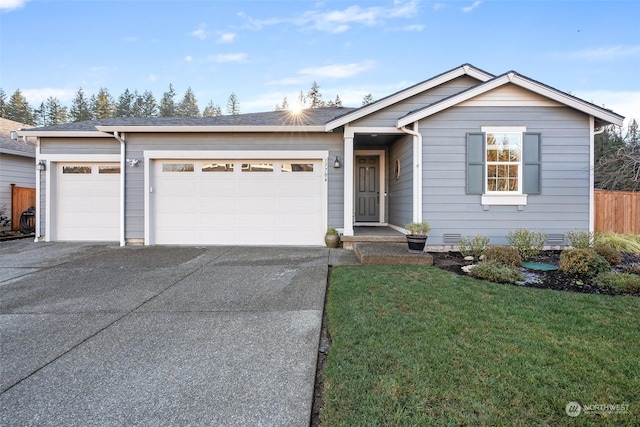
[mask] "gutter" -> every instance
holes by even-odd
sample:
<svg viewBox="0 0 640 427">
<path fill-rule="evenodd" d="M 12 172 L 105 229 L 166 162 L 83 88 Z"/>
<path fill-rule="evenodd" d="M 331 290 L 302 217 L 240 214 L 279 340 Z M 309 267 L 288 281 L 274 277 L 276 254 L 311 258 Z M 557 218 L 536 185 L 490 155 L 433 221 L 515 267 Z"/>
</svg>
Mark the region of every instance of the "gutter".
<svg viewBox="0 0 640 427">
<path fill-rule="evenodd" d="M 114 131 L 113 135 L 115 139 L 120 142 L 120 171 L 121 169 L 120 178 L 120 246 L 122 247 L 126 245 L 125 238 L 125 187 L 126 161 L 126 155 L 125 151 L 126 147 L 126 143 L 124 137 L 121 137 L 119 131 Z"/>
<path fill-rule="evenodd" d="M 423 152 L 422 144 L 423 140 L 422 135 L 418 130 L 418 123 L 417 120 L 414 124 L 414 129 L 409 129 L 402 125 L 399 129 L 406 133 L 413 136 L 413 222 L 422 222 L 422 150 Z"/>
</svg>

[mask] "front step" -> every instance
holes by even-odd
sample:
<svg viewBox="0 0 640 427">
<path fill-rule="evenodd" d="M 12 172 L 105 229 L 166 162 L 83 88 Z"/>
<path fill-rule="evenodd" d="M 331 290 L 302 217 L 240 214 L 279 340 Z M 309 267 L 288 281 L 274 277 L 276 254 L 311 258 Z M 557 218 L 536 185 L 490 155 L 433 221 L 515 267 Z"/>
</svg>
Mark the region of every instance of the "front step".
<svg viewBox="0 0 640 427">
<path fill-rule="evenodd" d="M 354 251 L 359 260 L 362 265 L 433 265 L 433 257 L 427 253 L 409 253 L 406 241 L 403 243 L 381 243 L 359 242 L 354 242 Z"/>
</svg>

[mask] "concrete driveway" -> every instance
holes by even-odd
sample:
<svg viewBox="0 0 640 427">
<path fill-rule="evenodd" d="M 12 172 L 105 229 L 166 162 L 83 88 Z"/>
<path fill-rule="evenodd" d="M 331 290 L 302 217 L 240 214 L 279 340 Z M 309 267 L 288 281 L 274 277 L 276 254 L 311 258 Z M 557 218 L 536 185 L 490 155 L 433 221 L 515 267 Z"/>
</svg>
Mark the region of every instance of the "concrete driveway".
<svg viewBox="0 0 640 427">
<path fill-rule="evenodd" d="M 153 426 L 201 425 L 303 426 L 309 423 L 320 330 L 330 251 L 323 248 L 192 247 L 120 247 L 100 244 L 36 243 L 24 240 L 0 243 L 0 328 L 2 335 L 0 389 L 0 426 L 138 425 Z"/>
</svg>

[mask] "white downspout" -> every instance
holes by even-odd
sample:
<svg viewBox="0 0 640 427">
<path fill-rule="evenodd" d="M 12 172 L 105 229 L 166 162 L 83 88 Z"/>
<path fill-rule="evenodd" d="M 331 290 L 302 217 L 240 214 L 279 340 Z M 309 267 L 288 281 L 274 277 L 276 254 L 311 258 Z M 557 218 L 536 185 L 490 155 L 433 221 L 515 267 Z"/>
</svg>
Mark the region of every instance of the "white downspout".
<svg viewBox="0 0 640 427">
<path fill-rule="evenodd" d="M 39 242 L 39 238 L 41 233 L 41 219 L 40 211 L 41 205 L 40 201 L 41 195 L 41 171 L 36 168 L 36 203 L 35 233 L 34 242 Z M 39 163 L 41 151 L 40 147 L 40 139 L 38 136 L 36 139 L 35 163 L 34 167 Z M 47 208 L 50 209 L 50 207 Z"/>
<path fill-rule="evenodd" d="M 422 150 L 422 142 L 423 140 L 422 135 L 418 130 L 418 122 L 414 122 L 414 129 L 409 129 L 403 126 L 399 129 L 406 133 L 413 136 L 413 222 L 422 222 Z"/>
<path fill-rule="evenodd" d="M 126 163 L 126 155 L 125 151 L 126 145 L 124 137 L 121 137 L 119 131 L 114 131 L 114 138 L 120 142 L 120 172 L 121 170 L 120 177 L 120 247 L 125 246 L 125 214 L 126 210 L 125 203 L 125 185 Z"/>
</svg>

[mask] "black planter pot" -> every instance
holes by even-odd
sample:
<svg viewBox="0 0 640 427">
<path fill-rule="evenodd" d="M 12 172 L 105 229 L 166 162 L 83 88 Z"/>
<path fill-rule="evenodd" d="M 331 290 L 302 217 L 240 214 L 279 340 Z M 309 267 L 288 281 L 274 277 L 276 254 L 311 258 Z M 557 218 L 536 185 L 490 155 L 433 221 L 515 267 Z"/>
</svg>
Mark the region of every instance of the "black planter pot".
<svg viewBox="0 0 640 427">
<path fill-rule="evenodd" d="M 424 250 L 428 236 L 406 235 L 408 246 L 409 252 L 422 253 Z"/>
</svg>

